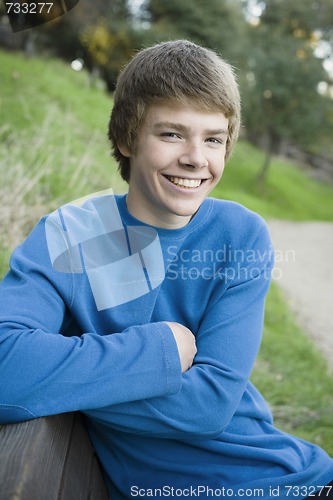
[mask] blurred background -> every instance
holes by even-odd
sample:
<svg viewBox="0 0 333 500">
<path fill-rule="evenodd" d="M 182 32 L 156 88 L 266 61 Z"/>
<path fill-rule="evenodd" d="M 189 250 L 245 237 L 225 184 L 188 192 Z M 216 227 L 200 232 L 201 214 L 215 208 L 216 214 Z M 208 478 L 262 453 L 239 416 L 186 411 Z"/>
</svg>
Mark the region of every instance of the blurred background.
<svg viewBox="0 0 333 500">
<path fill-rule="evenodd" d="M 303 224 L 309 222 L 331 224 L 333 220 L 333 0 L 177 0 L 82 0 L 68 13 L 40 26 L 13 33 L 5 9 L 4 0 L 0 1 L 0 194 L 1 202 L 0 277 L 7 272 L 10 252 L 26 235 L 40 217 L 61 204 L 90 193 L 111 187 L 116 192 L 124 192 L 127 186 L 121 181 L 106 138 L 107 125 L 112 105 L 112 95 L 119 70 L 138 49 L 161 41 L 184 38 L 216 50 L 234 66 L 239 82 L 242 100 L 243 122 L 240 141 L 213 196 L 239 201 L 268 219 Z M 333 398 L 332 359 L 319 352 L 291 310 L 291 299 L 274 283 L 268 297 L 264 340 L 253 378 L 271 404 L 279 426 L 322 445 L 333 455 Z"/>
<path fill-rule="evenodd" d="M 333 176 L 333 2 L 329 0 L 210 0 L 170 0 L 166 2 L 155 0 L 82 0 L 68 13 L 38 27 L 13 33 L 5 11 L 4 1 L 0 0 L 0 63 L 1 106 L 0 139 L 5 152 L 2 169 L 6 171 L 2 201 L 11 196 L 17 204 L 28 200 L 32 185 L 39 184 L 38 200 L 42 211 L 45 203 L 63 201 L 72 196 L 71 187 L 85 193 L 111 183 L 115 191 L 123 188 L 117 176 L 109 174 L 115 164 L 106 158 L 105 129 L 112 103 L 112 95 L 119 70 L 139 48 L 164 40 L 185 38 L 216 50 L 235 67 L 241 91 L 243 112 L 242 143 L 238 149 L 243 161 L 237 160 L 238 170 L 223 183 L 224 197 L 234 197 L 235 181 L 241 201 L 269 216 L 280 217 L 290 208 L 288 218 L 333 218 L 333 213 L 319 191 L 304 207 L 293 190 L 288 193 L 288 183 L 273 185 L 268 181 L 275 155 L 297 162 L 312 177 L 331 184 Z M 17 178 L 27 184 L 18 192 Z M 298 179 L 299 190 L 304 192 L 303 179 Z M 17 188 L 10 189 L 12 175 Z M 11 237 L 15 237 L 12 220 L 10 226 Z M 47 183 L 52 169 L 52 187 Z M 297 174 L 287 167 L 288 176 Z M 280 176 L 286 175 L 281 165 Z M 96 152 L 92 149 L 100 141 Z M 95 179 L 87 181 L 88 174 Z M 12 207 L 12 198 L 6 204 Z M 19 151 L 19 141 L 24 151 Z"/>
</svg>

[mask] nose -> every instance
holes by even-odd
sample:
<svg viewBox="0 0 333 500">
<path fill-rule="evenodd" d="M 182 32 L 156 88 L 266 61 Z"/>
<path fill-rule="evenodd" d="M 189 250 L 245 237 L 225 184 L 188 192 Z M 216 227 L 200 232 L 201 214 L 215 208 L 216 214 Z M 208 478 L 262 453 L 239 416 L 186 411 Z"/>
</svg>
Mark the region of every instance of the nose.
<svg viewBox="0 0 333 500">
<path fill-rule="evenodd" d="M 180 165 L 193 168 L 202 168 L 208 166 L 208 161 L 204 153 L 202 145 L 197 144 L 189 144 L 184 147 L 184 149 L 179 157 L 179 161 Z"/>
</svg>

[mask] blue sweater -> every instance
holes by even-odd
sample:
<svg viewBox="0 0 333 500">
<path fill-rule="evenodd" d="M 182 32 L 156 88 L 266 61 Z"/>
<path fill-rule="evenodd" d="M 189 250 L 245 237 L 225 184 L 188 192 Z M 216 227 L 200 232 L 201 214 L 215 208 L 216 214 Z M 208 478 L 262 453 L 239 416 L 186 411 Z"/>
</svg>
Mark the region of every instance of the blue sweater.
<svg viewBox="0 0 333 500">
<path fill-rule="evenodd" d="M 273 253 L 266 225 L 258 215 L 233 202 L 207 199 L 187 226 L 177 230 L 153 228 L 138 221 L 127 212 L 125 195 L 105 195 L 88 199 L 81 205 L 69 204 L 42 219 L 23 244 L 13 251 L 11 269 L 0 285 L 0 422 L 5 424 L 78 409 L 85 413 L 91 438 L 106 472 L 112 499 L 152 497 L 221 496 L 273 498 L 305 497 L 333 479 L 333 460 L 320 448 L 275 429 L 268 405 L 249 379 L 261 340 L 265 302 L 273 261 Z M 182 375 L 175 339 L 165 321 L 175 321 L 187 326 L 195 334 L 198 350 L 193 367 Z"/>
</svg>

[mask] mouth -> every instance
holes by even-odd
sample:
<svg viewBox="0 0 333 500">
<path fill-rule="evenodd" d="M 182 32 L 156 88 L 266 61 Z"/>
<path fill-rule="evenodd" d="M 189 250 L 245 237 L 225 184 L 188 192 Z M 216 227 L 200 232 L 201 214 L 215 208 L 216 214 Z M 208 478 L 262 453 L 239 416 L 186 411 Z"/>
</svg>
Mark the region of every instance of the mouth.
<svg viewBox="0 0 333 500">
<path fill-rule="evenodd" d="M 195 189 L 199 187 L 202 183 L 206 181 L 206 179 L 196 179 L 182 178 L 174 176 L 168 175 L 164 175 L 165 178 L 175 185 L 186 189 Z"/>
</svg>

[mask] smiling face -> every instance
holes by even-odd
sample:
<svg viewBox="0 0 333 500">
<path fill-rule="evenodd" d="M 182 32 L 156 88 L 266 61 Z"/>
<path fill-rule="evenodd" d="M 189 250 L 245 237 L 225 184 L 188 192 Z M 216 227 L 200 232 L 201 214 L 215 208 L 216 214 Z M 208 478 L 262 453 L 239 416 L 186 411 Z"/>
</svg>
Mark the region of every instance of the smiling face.
<svg viewBox="0 0 333 500">
<path fill-rule="evenodd" d="M 167 103 L 150 105 L 140 130 L 135 150 L 132 153 L 120 145 L 118 146 L 122 154 L 130 158 L 131 170 L 127 200 L 128 209 L 132 215 L 143 222 L 158 227 L 173 229 L 185 226 L 196 212 L 203 201 L 220 180 L 224 169 L 228 126 L 228 119 L 220 112 L 214 113 L 199 111 L 194 108 Z"/>
</svg>

